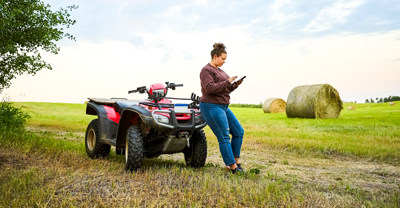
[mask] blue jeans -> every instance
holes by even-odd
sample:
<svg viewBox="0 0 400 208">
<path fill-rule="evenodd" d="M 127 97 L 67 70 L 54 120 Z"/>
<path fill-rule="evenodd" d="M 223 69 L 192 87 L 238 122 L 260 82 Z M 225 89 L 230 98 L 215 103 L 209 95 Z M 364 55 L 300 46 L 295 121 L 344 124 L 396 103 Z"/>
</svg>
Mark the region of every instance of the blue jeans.
<svg viewBox="0 0 400 208">
<path fill-rule="evenodd" d="M 218 139 L 220 151 L 224 162 L 227 166 L 235 164 L 235 158 L 239 158 L 244 134 L 244 130 L 232 111 L 228 108 L 229 104 L 217 104 L 201 102 L 199 106 L 203 117 L 203 118 L 209 126 L 217 138 Z M 232 136 L 232 141 L 230 138 L 230 133 Z"/>
</svg>

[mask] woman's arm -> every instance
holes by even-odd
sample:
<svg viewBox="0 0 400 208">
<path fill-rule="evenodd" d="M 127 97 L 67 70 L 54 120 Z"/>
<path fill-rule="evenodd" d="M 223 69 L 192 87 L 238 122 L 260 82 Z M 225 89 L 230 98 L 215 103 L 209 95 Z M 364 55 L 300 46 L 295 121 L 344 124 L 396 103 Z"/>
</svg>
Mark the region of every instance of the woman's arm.
<svg viewBox="0 0 400 208">
<path fill-rule="evenodd" d="M 201 84 L 204 91 L 208 94 L 214 94 L 223 92 L 231 89 L 231 83 L 227 78 L 227 80 L 215 83 L 212 74 L 207 70 L 202 70 L 200 74 Z"/>
</svg>

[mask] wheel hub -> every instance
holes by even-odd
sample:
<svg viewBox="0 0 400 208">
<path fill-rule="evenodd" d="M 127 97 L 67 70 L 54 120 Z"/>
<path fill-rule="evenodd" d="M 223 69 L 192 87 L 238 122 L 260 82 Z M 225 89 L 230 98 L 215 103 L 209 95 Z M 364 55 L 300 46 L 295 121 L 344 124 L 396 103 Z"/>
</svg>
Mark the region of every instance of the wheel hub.
<svg viewBox="0 0 400 208">
<path fill-rule="evenodd" d="M 92 129 L 91 128 L 88 134 L 87 143 L 87 145 L 90 150 L 94 150 L 96 139 L 96 135 L 94 130 Z"/>
</svg>

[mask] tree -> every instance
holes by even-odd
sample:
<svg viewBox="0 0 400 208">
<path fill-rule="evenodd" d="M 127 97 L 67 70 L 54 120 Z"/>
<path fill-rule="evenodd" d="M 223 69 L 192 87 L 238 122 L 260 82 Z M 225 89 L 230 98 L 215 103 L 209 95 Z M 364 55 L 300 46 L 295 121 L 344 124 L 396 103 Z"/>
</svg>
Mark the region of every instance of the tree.
<svg viewBox="0 0 400 208">
<path fill-rule="evenodd" d="M 391 96 L 391 101 L 400 101 L 400 96 Z"/>
<path fill-rule="evenodd" d="M 383 98 L 376 98 L 377 102 L 377 103 L 381 103 L 395 101 L 400 101 L 400 96 L 388 96 L 390 97 L 385 98 L 387 97 Z M 371 97 L 370 101 L 369 99 L 366 99 L 365 103 L 375 103 L 373 99 Z"/>
<path fill-rule="evenodd" d="M 39 50 L 43 50 L 57 55 L 60 49 L 55 43 L 65 37 L 75 41 L 75 37 L 68 33 L 65 33 L 62 27 L 68 28 L 77 22 L 69 18 L 70 14 L 68 12 L 79 7 L 74 5 L 55 12 L 51 11 L 49 3 L 46 5 L 39 0 L 0 0 L 0 89 L 0 93 L 6 88 L 10 86 L 11 82 L 17 75 L 21 75 L 25 73 L 35 75 L 37 71 L 46 68 L 52 70 L 51 65 L 42 60 Z"/>
</svg>

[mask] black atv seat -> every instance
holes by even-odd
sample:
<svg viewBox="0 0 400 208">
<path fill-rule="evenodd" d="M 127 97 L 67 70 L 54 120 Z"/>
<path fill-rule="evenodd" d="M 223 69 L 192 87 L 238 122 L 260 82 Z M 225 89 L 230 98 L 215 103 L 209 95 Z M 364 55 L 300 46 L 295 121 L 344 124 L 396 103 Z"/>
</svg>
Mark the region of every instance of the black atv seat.
<svg viewBox="0 0 400 208">
<path fill-rule="evenodd" d="M 110 98 L 112 99 L 104 98 L 87 98 L 92 102 L 93 102 L 97 104 L 108 105 L 112 105 L 116 103 L 117 101 L 126 100 L 128 99 L 124 98 Z"/>
<path fill-rule="evenodd" d="M 139 103 L 138 101 L 134 101 L 129 100 L 125 101 L 116 101 L 115 108 L 118 113 L 121 114 L 124 109 L 129 106 L 134 105 L 138 105 Z"/>
</svg>

